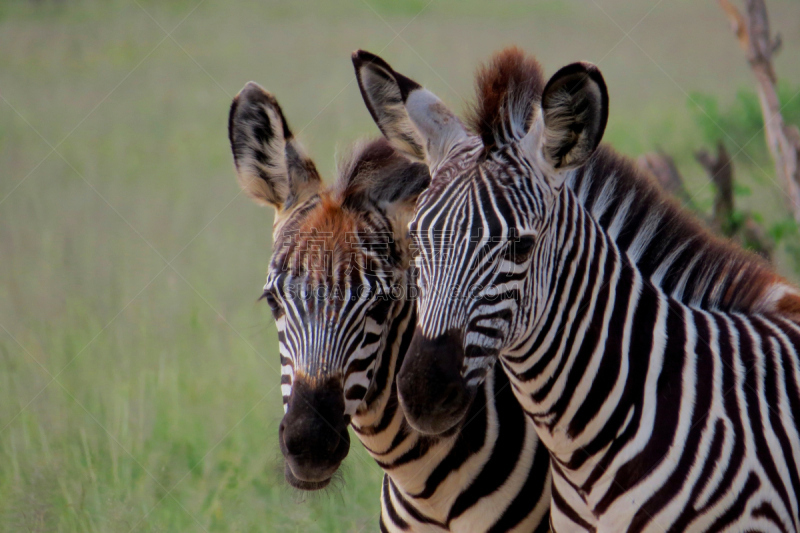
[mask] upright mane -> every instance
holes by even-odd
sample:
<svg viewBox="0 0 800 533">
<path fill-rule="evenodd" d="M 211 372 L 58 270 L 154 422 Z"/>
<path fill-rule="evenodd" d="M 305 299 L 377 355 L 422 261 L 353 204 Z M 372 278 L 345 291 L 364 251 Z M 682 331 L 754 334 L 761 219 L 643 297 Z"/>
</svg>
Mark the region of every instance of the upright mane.
<svg viewBox="0 0 800 533">
<path fill-rule="evenodd" d="M 494 55 L 489 63 L 479 67 L 476 74 L 476 103 L 468 112 L 466 123 L 481 138 L 488 153 L 500 145 L 521 138 L 528 129 L 535 103 L 539 102 L 546 82 L 540 63 L 517 47 L 508 47 Z"/>
<path fill-rule="evenodd" d="M 759 257 L 730 242 L 715 236 L 659 186 L 651 176 L 607 145 L 601 145 L 586 165 L 570 174 L 566 184 L 574 190 L 581 202 L 643 275 L 676 299 L 706 309 L 747 312 L 769 312 L 800 317 L 800 292 L 774 272 L 771 266 Z M 495 54 L 487 64 L 478 68 L 476 75 L 476 102 L 466 117 L 467 125 L 482 138 L 487 154 L 501 145 L 521 138 L 528 129 L 534 108 L 541 99 L 545 81 L 540 63 L 517 47 L 509 47 Z"/>
</svg>

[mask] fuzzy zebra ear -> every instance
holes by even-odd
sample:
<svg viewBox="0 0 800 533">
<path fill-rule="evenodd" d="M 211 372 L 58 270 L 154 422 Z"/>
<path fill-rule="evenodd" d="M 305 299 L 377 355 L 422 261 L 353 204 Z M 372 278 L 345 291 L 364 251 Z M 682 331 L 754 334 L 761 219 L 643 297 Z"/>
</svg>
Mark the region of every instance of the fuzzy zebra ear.
<svg viewBox="0 0 800 533">
<path fill-rule="evenodd" d="M 550 79 L 544 89 L 541 103 L 544 126 L 541 139 L 543 156 L 554 168 L 560 170 L 580 167 L 591 157 L 601 140 L 607 123 L 608 113 L 608 98 L 607 89 L 603 78 L 597 67 L 589 63 L 581 62 L 563 67 Z"/>
<path fill-rule="evenodd" d="M 396 72 L 380 57 L 365 51 L 355 51 L 352 58 L 359 86 L 365 103 L 377 125 L 395 149 L 417 161 L 426 161 L 430 167 L 434 167 L 443 160 L 452 146 L 468 135 L 464 126 L 452 112 L 432 93 L 423 88 L 416 82 Z"/>
<path fill-rule="evenodd" d="M 239 183 L 245 193 L 259 203 L 273 206 L 279 211 L 291 206 L 299 199 L 315 192 L 321 186 L 321 180 L 313 162 L 304 153 L 298 142 L 294 138 L 275 98 L 256 83 L 250 81 L 233 100 L 229 116 L 229 137 Z"/>
</svg>

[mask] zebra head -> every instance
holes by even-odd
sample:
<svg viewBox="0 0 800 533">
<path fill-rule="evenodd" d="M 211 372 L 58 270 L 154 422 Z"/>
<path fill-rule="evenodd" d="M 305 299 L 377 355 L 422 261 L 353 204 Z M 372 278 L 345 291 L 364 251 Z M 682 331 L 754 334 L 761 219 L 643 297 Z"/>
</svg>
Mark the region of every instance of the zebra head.
<svg viewBox="0 0 800 533">
<path fill-rule="evenodd" d="M 410 230 L 416 246 L 419 290 L 417 329 L 397 379 L 399 395 L 408 420 L 417 430 L 433 434 L 446 431 L 462 421 L 477 388 L 500 353 L 518 351 L 534 326 L 555 267 L 547 263 L 545 230 L 551 222 L 554 206 L 570 171 L 585 164 L 600 142 L 607 120 L 608 99 L 604 80 L 595 66 L 580 62 L 563 67 L 545 84 L 539 64 L 514 47 L 497 54 L 491 63 L 479 71 L 477 78 L 478 101 L 467 128 L 438 98 L 417 83 L 393 71 L 384 60 L 362 51 L 353 56 L 362 95 L 378 126 L 393 145 L 409 157 L 427 163 L 432 175 L 431 187 L 420 196 Z"/>
<path fill-rule="evenodd" d="M 259 203 L 272 206 L 277 211 L 273 231 L 274 248 L 262 297 L 268 302 L 277 325 L 281 366 L 281 385 L 285 414 L 279 429 L 280 448 L 286 460 L 285 477 L 292 486 L 309 491 L 325 487 L 349 451 L 348 423 L 375 388 L 373 380 L 392 321 L 405 303 L 409 268 L 407 228 L 417 194 L 430 183 L 426 166 L 413 163 L 395 152 L 384 139 L 360 145 L 339 169 L 339 178 L 331 188 L 324 187 L 312 161 L 305 155 L 292 134 L 275 98 L 251 81 L 235 98 L 230 111 L 229 135 L 239 182 L 245 193 Z"/>
</svg>

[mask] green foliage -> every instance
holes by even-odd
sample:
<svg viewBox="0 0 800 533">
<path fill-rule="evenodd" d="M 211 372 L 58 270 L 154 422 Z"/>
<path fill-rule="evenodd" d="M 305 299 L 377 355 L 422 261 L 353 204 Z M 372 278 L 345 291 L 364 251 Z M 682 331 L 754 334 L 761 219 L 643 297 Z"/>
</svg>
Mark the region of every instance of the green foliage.
<svg viewBox="0 0 800 533">
<path fill-rule="evenodd" d="M 722 141 L 733 158 L 735 170 L 734 194 L 736 207 L 729 220 L 724 222 L 722 230 L 726 235 L 737 235 L 746 247 L 758 251 L 759 243 L 750 241 L 740 232 L 748 220 L 755 222 L 774 243 L 776 254 L 774 258 L 796 273 L 800 273 L 800 233 L 794 220 L 787 217 L 785 208 L 781 206 L 763 211 L 764 200 L 775 203 L 775 197 L 765 193 L 781 186 L 771 177 L 774 173 L 774 164 L 766 146 L 763 117 L 757 93 L 751 88 L 742 88 L 737 91 L 734 99 L 729 105 L 723 106 L 715 95 L 696 92 L 690 95 L 687 105 L 702 136 L 703 141 L 712 147 Z M 783 80 L 777 85 L 784 121 L 789 124 L 800 125 L 800 89 Z M 711 204 L 706 204 L 699 212 L 706 213 L 710 212 Z"/>
<path fill-rule="evenodd" d="M 753 192 L 751 187 L 740 183 L 734 183 L 734 190 L 733 190 L 735 198 L 744 198 L 752 196 Z"/>
<path fill-rule="evenodd" d="M 768 229 L 769 234 L 776 244 L 783 246 L 796 272 L 800 272 L 800 228 L 793 218 L 788 217 L 771 225 Z"/>
<path fill-rule="evenodd" d="M 770 163 L 763 129 L 764 125 L 763 117 L 758 96 L 754 90 L 749 88 L 742 88 L 737 91 L 734 100 L 728 105 L 722 105 L 716 95 L 696 92 L 690 94 L 687 105 L 707 144 L 714 145 L 719 141 L 725 143 L 727 149 L 735 156 L 741 151 L 746 155 L 735 159 L 742 161 L 750 159 L 758 165 Z M 800 88 L 782 80 L 778 85 L 778 92 L 784 119 L 788 124 L 800 124 Z"/>
</svg>

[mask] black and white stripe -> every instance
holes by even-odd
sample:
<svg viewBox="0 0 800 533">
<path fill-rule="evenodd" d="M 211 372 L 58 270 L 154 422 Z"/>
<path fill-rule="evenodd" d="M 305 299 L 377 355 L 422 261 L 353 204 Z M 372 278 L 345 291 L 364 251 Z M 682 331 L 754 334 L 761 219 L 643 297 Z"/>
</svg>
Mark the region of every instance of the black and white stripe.
<svg viewBox="0 0 800 533">
<path fill-rule="evenodd" d="M 390 295 L 394 284 L 405 283 L 412 292 L 411 271 L 397 272 L 400 264 L 410 265 L 409 250 L 396 247 L 393 240 L 385 241 L 385 248 L 363 240 L 366 235 L 391 235 L 393 224 L 379 206 L 362 203 L 357 206 L 360 238 L 352 250 L 360 264 L 372 264 L 368 275 L 358 270 L 347 273 L 346 264 L 333 264 L 336 275 L 322 282 L 328 290 L 338 287 L 346 296 L 344 305 L 336 307 L 335 300 L 302 297 L 286 298 L 287 286 L 321 286 L 314 274 L 281 266 L 306 264 L 307 245 L 301 240 L 276 238 L 266 290 L 276 317 L 283 371 L 282 390 L 286 406 L 291 400 L 291 384 L 296 375 L 344 375 L 345 411 L 357 436 L 386 473 L 381 498 L 381 531 L 547 531 L 550 487 L 549 455 L 539 444 L 532 422 L 525 417 L 504 374 L 490 369 L 463 424 L 446 435 L 426 436 L 410 428 L 398 403 L 394 374 L 402 363 L 416 324 L 416 302 L 403 298 L 381 298 L 375 295 Z M 279 235 L 297 235 L 287 228 L 304 227 L 303 220 L 320 208 L 320 197 L 314 197 L 283 222 Z M 390 250 L 388 255 L 377 254 L 373 248 Z M 389 181 L 397 177 L 386 173 L 380 179 Z M 341 191 L 347 188 L 341 183 L 336 185 Z"/>
<path fill-rule="evenodd" d="M 544 532 L 549 528 L 550 479 L 549 454 L 538 442 L 537 432 L 516 401 L 505 373 L 490 368 L 463 423 L 445 435 L 427 436 L 411 428 L 399 406 L 395 376 L 406 355 L 416 322 L 413 271 L 406 224 L 413 211 L 414 199 L 429 182 L 427 169 L 396 154 L 384 140 L 363 144 L 342 165 L 338 181 L 331 187 L 300 188 L 282 182 L 277 193 L 271 182 L 287 175 L 264 174 L 272 167 L 284 168 L 292 164 L 274 164 L 246 150 L 258 150 L 265 137 L 273 155 L 283 148 L 270 134 L 249 135 L 250 130 L 273 132 L 278 129 L 258 122 L 257 116 L 283 117 L 278 108 L 262 114 L 257 106 L 278 106 L 273 98 L 264 96 L 257 87 L 249 84 L 232 108 L 232 144 L 247 156 L 236 165 L 252 174 L 239 177 L 243 186 L 249 186 L 253 178 L 263 180 L 247 192 L 265 203 L 280 205 L 274 230 L 274 248 L 263 296 L 271 307 L 277 325 L 282 373 L 281 387 L 286 414 L 281 438 L 310 418 L 335 439 L 340 419 L 348 421 L 358 437 L 385 472 L 381 500 L 381 531 L 450 532 Z M 322 488 L 327 480 L 304 481 L 300 473 L 287 466 L 287 480 L 299 488 Z M 299 455 L 282 442 L 283 455 Z M 325 442 L 302 452 L 308 454 L 324 448 Z M 287 194 L 279 191 L 295 191 L 289 205 L 284 204 Z M 283 124 L 284 138 L 292 139 L 287 125 Z M 238 114 L 248 119 L 237 128 Z M 307 405 L 302 417 L 292 415 Z M 305 464 L 293 457 L 298 468 Z"/>
<path fill-rule="evenodd" d="M 555 531 L 800 531 L 800 433 L 794 416 L 800 412 L 800 292 L 770 271 L 761 261 L 711 237 L 625 161 L 606 148 L 595 150 L 605 124 L 605 86 L 595 67 L 577 63 L 559 71 L 530 105 L 531 112 L 504 113 L 508 116 L 533 116 L 523 136 L 512 135 L 521 128 L 494 125 L 493 145 L 484 144 L 485 135 L 469 135 L 437 162 L 430 189 L 421 196 L 410 228 L 417 242 L 421 296 L 415 341 L 420 348 L 407 356 L 398 376 L 401 383 L 432 356 L 423 346 L 457 338 L 464 350 L 456 360 L 463 388 L 480 385 L 480 371 L 499 359 L 524 410 L 534 422 L 541 441 L 551 453 L 553 473 L 552 524 Z M 412 424 L 433 424 L 421 410 L 410 409 Z M 413 406 L 417 393 L 400 387 L 402 402 Z M 420 131 L 420 146 L 435 142 L 436 132 Z M 416 124 L 418 110 L 407 108 L 406 120 Z M 496 64 L 526 63 L 519 56 L 505 63 L 502 54 Z M 494 104 L 484 104 L 479 111 L 485 119 Z M 511 100 L 498 97 L 497 112 Z M 431 106 L 423 112 L 435 116 L 439 110 Z M 493 79 L 516 79 L 506 73 Z"/>
</svg>

